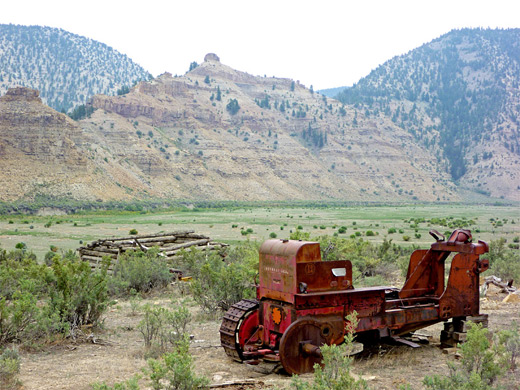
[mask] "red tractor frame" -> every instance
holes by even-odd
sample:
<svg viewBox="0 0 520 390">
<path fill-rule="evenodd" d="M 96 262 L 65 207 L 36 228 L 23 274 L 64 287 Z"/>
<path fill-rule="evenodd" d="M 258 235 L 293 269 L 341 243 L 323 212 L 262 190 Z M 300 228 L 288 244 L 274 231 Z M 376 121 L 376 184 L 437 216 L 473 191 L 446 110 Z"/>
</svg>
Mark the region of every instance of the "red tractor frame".
<svg viewBox="0 0 520 390">
<path fill-rule="evenodd" d="M 233 305 L 225 315 L 220 329 L 221 344 L 228 355 L 238 361 L 256 361 L 262 359 L 280 362 L 288 374 L 299 374 L 313 371 L 314 363 L 320 363 L 322 358 L 320 346 L 343 343 L 345 333 L 346 316 L 355 311 L 359 320 L 355 334 L 372 338 L 397 337 L 450 318 L 462 319 L 479 315 L 479 274 L 488 268 L 488 262 L 479 258 L 481 254 L 488 252 L 488 245 L 484 242 L 473 243 L 470 230 L 457 229 L 447 239 L 436 231 L 429 232 L 436 240 L 429 249 L 415 250 L 411 256 L 405 283 L 400 290 L 393 287 L 354 288 L 352 282 L 352 264 L 349 260 L 322 261 L 319 243 L 289 240 L 268 240 L 261 245 L 259 252 L 259 281 L 256 300 L 245 299 Z M 445 261 L 453 253 L 448 281 L 445 286 Z"/>
</svg>

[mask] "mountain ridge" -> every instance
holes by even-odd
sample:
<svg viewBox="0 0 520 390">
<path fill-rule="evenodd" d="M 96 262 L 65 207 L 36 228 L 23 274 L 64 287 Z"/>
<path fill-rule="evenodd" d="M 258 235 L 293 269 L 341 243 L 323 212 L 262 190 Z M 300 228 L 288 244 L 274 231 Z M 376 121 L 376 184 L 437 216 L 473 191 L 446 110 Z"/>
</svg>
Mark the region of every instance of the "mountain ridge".
<svg viewBox="0 0 520 390">
<path fill-rule="evenodd" d="M 426 147 L 437 150 L 448 167 L 448 171 L 462 186 L 497 197 L 520 199 L 520 138 L 518 129 L 520 113 L 520 92 L 519 88 L 520 60 L 520 29 L 493 30 L 487 29 L 463 29 L 453 31 L 403 55 L 395 57 L 376 69 L 352 87 L 345 89 L 336 96 L 342 103 L 357 105 L 373 113 L 381 111 L 392 118 L 393 122 L 413 135 L 415 139 Z M 507 176 L 509 180 L 500 180 L 500 176 Z"/>
<path fill-rule="evenodd" d="M 434 112 L 430 103 L 440 98 L 428 89 L 420 90 L 412 100 L 416 87 L 426 88 L 404 64 L 411 62 L 412 52 L 393 59 L 403 67 L 401 78 L 388 79 L 396 84 L 395 92 L 386 92 L 377 84 L 393 70 L 391 60 L 374 73 L 378 78 L 364 79 L 350 89 L 350 95 L 343 103 L 316 92 L 290 79 L 254 76 L 223 64 L 216 54 L 208 53 L 201 64 L 192 63 L 186 75 L 173 76 L 169 73 L 138 83 L 115 94 L 96 94 L 83 107 L 83 119 L 74 121 L 44 105 L 36 92 L 26 88 L 9 90 L 0 100 L 0 152 L 4 169 L 0 171 L 0 200 L 33 199 L 40 197 L 66 197 L 88 201 L 129 200 L 138 199 L 267 201 L 289 201 L 306 200 L 376 202 L 461 201 L 458 189 L 477 191 L 476 196 L 485 199 L 490 195 L 512 200 L 520 200 L 516 179 L 520 174 L 516 164 L 516 142 L 508 154 L 497 148 L 519 132 L 512 119 L 496 125 L 508 130 L 489 132 L 485 126 L 479 142 L 472 147 L 478 158 L 475 164 L 469 165 L 465 154 L 465 172 L 457 177 L 453 171 L 454 160 L 448 158 L 444 150 L 450 139 L 443 136 L 442 117 Z M 460 82 L 456 77 L 448 90 L 458 93 Z M 512 79 L 508 90 L 511 96 L 518 96 Z M 454 147 L 468 139 L 452 137 Z M 425 75 L 426 53 L 419 62 Z M 483 82 L 490 82 L 488 73 L 480 75 Z M 453 54 L 460 43 L 455 42 L 448 53 Z M 471 50 L 464 53 L 473 62 Z M 433 75 L 442 81 L 442 71 Z M 479 99 L 470 93 L 465 99 Z M 70 164 L 77 157 L 81 164 Z M 495 164 L 491 170 L 484 164 Z"/>
<path fill-rule="evenodd" d="M 133 84 L 137 81 L 150 78 L 150 74 L 126 56 L 104 44 L 57 28 L 0 24 L 0 95 L 5 93 L 9 88 L 23 86 L 39 90 L 42 100 L 57 111 L 67 112 L 80 104 L 85 104 L 95 93 L 116 94 L 119 89 Z"/>
<path fill-rule="evenodd" d="M 233 69 L 211 58 L 180 78 L 166 73 L 150 81 L 140 82 L 126 94 L 119 96 L 95 95 L 89 104 L 93 111 L 91 116 L 76 122 L 82 131 L 81 140 L 76 143 L 78 149 L 88 160 L 92 174 L 90 184 L 93 189 L 103 185 L 104 191 L 87 191 L 83 188 L 73 195 L 84 199 L 156 198 L 254 201 L 265 200 L 323 200 L 346 199 L 364 201 L 387 199 L 418 200 L 458 200 L 453 186 L 439 175 L 427 151 L 413 145 L 410 135 L 394 126 L 388 119 L 368 119 L 362 113 L 315 93 L 290 79 L 260 78 Z M 45 195 L 48 188 L 38 187 L 38 194 Z M 234 101 L 237 107 L 236 113 L 230 106 Z"/>
</svg>

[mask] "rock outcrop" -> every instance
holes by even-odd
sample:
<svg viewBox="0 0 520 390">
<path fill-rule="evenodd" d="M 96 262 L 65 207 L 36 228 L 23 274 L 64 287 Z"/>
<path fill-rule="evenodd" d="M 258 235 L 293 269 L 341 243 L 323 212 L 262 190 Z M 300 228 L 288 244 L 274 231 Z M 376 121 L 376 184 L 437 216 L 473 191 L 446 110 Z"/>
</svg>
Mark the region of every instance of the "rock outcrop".
<svg viewBox="0 0 520 390">
<path fill-rule="evenodd" d="M 426 150 L 416 145 L 410 135 L 382 115 L 371 116 L 322 96 L 289 79 L 257 77 L 233 69 L 221 63 L 216 55 L 209 53 L 203 63 L 182 77 L 175 77 L 166 73 L 151 81 L 138 83 L 128 94 L 120 96 L 97 95 L 89 102 L 95 111 L 89 118 L 75 122 L 40 103 L 36 92 L 24 89 L 12 90 L 0 99 L 0 154 L 10 157 L 2 160 L 0 199 L 8 200 L 42 194 L 88 199 L 160 198 L 206 200 L 345 200 L 368 201 L 453 200 L 457 198 L 453 185 L 437 172 L 436 159 Z"/>
<path fill-rule="evenodd" d="M 204 60 L 206 62 L 212 61 L 219 62 L 220 62 L 220 58 L 215 54 L 213 53 L 209 53 L 205 55 Z"/>
<path fill-rule="evenodd" d="M 154 80 L 140 83 L 127 95 L 115 97 L 97 95 L 90 104 L 98 111 L 84 125 L 95 138 L 103 140 L 104 146 L 116 159 L 130 162 L 135 176 L 148 178 L 147 192 L 163 196 L 179 198 L 255 200 L 335 199 L 354 200 L 371 200 L 456 199 L 453 185 L 436 172 L 435 159 L 428 151 L 415 145 L 410 135 L 382 116 L 369 118 L 362 112 L 342 106 L 339 102 L 322 96 L 289 79 L 257 77 L 233 69 L 221 63 L 215 54 L 207 54 L 203 63 L 180 78 L 166 73 Z M 237 113 L 232 113 L 227 107 L 234 100 L 240 107 Z"/>
</svg>

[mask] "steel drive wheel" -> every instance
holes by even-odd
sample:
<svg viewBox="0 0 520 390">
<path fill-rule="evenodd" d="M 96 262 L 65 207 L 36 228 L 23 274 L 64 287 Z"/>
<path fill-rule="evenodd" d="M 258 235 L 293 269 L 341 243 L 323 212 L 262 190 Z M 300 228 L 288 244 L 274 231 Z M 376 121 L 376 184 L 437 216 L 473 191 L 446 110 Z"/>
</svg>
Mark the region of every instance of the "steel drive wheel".
<svg viewBox="0 0 520 390">
<path fill-rule="evenodd" d="M 329 324 L 325 323 L 321 323 L 312 319 L 302 319 L 291 324 L 287 329 L 281 338 L 279 352 L 281 362 L 285 370 L 289 374 L 300 374 L 313 372 L 315 363 L 321 364 L 322 360 L 321 352 L 319 348 L 324 344 L 329 344 L 331 336 L 331 328 Z"/>
</svg>

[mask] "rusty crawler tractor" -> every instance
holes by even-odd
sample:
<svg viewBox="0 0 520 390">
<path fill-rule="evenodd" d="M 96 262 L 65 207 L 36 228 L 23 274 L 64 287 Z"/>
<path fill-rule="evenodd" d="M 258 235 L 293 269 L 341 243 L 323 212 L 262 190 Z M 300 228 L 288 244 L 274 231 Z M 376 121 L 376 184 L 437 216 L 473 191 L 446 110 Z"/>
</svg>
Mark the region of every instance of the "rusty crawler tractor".
<svg viewBox="0 0 520 390">
<path fill-rule="evenodd" d="M 259 251 L 259 281 L 256 300 L 245 299 L 233 305 L 225 315 L 220 329 L 221 343 L 226 353 L 235 360 L 255 363 L 261 359 L 280 362 L 288 374 L 298 374 L 311 372 L 315 363 L 320 363 L 322 359 L 320 345 L 342 343 L 344 339 L 346 315 L 356 310 L 358 316 L 357 335 L 373 339 L 388 336 L 414 347 L 413 343 L 398 337 L 424 327 L 452 318 L 460 324 L 468 316 L 479 316 L 479 274 L 488 268 L 488 260 L 480 260 L 478 256 L 489 251 L 486 242 L 473 243 L 470 230 L 455 230 L 446 241 L 443 235 L 435 231 L 429 232 L 436 240 L 428 250 L 419 249 L 413 252 L 410 259 L 406 280 L 401 290 L 391 287 L 354 288 L 352 284 L 352 264 L 349 260 L 331 261 L 322 261 L 319 243 L 287 240 L 269 240 L 263 243 Z M 445 287 L 445 261 L 454 252 L 448 281 Z"/>
</svg>

